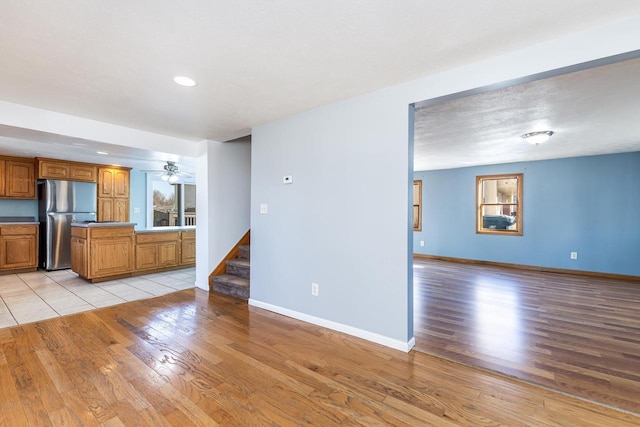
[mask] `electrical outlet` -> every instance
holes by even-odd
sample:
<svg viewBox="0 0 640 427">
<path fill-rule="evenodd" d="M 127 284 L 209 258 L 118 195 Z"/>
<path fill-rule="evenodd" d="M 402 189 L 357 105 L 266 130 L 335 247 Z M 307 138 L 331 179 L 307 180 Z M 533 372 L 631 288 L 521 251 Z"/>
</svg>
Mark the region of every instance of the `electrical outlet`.
<svg viewBox="0 0 640 427">
<path fill-rule="evenodd" d="M 420 246 L 423 247 L 425 246 L 425 241 L 423 240 L 420 241 Z"/>
<path fill-rule="evenodd" d="M 571 252 L 570 254 L 570 258 L 573 260 L 577 260 L 578 258 L 578 252 Z"/>
<path fill-rule="evenodd" d="M 319 284 L 314 282 L 313 282 L 311 286 L 311 292 L 312 296 L 318 296 L 319 292 Z"/>
</svg>

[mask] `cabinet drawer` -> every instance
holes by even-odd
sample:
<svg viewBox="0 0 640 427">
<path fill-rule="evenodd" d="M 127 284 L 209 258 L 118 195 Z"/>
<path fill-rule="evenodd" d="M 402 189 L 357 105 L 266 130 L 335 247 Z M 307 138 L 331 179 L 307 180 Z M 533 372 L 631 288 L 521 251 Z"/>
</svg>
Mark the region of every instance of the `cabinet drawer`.
<svg viewBox="0 0 640 427">
<path fill-rule="evenodd" d="M 136 242 L 140 244 L 140 243 L 144 243 L 165 242 L 173 241 L 177 242 L 180 238 L 180 232 L 155 232 L 153 233 L 136 233 Z"/>
<path fill-rule="evenodd" d="M 90 238 L 95 239 L 117 237 L 129 237 L 133 238 L 133 226 L 128 227 L 97 227 L 89 229 L 89 234 Z"/>
<path fill-rule="evenodd" d="M 37 234 L 37 230 L 38 226 L 36 225 L 5 225 L 0 228 L 0 235 L 33 235 Z"/>
<path fill-rule="evenodd" d="M 72 227 L 71 230 L 71 236 L 83 239 L 87 239 L 87 228 L 76 227 Z"/>
</svg>

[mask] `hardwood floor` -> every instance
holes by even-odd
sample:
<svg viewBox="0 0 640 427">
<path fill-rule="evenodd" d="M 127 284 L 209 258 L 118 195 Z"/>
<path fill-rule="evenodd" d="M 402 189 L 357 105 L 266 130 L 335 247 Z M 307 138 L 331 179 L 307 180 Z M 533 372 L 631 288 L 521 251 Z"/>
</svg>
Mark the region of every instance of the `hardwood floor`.
<svg viewBox="0 0 640 427">
<path fill-rule="evenodd" d="M 192 289 L 159 297 L 0 330 L 0 426 L 137 426 L 358 425 L 368 426 L 383 425 L 538 425 L 638 425 L 640 417 L 414 351 L 407 354 L 252 307 L 244 301 Z"/>
<path fill-rule="evenodd" d="M 414 259 L 414 324 L 417 350 L 466 364 L 501 373 L 595 401 L 640 414 L 640 283 L 563 274 L 536 272 L 435 260 Z"/>
</svg>

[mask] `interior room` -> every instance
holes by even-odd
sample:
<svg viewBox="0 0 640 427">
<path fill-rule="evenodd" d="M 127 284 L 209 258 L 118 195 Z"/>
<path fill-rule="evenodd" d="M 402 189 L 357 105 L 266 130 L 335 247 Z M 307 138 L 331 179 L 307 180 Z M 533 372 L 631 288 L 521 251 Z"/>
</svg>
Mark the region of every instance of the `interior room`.
<svg viewBox="0 0 640 427">
<path fill-rule="evenodd" d="M 0 425 L 136 426 L 289 425 L 639 425 L 640 413 L 636 405 L 638 352 L 636 298 L 640 237 L 635 218 L 638 208 L 637 73 L 606 76 L 605 84 L 579 89 L 579 99 L 558 104 L 531 100 L 526 110 L 494 98 L 469 110 L 495 112 L 491 117 L 455 122 L 451 116 L 473 97 L 515 91 L 536 83 L 531 76 L 561 78 L 569 71 L 591 73 L 584 64 L 607 65 L 608 57 L 636 61 L 640 37 L 640 3 L 630 0 L 608 4 L 598 0 L 514 2 L 465 0 L 454 7 L 429 2 L 345 1 L 302 2 L 296 1 L 85 2 L 37 0 L 6 3 L 0 18 Z M 423 134 L 436 130 L 447 132 L 446 141 L 428 137 L 426 142 L 451 146 L 471 123 L 490 139 L 478 151 L 463 142 L 451 155 L 418 154 Z M 546 86 L 546 99 L 561 100 L 572 91 Z M 598 147 L 627 130 L 629 134 L 604 153 Z M 596 138 L 583 133 L 585 121 L 600 125 Z M 618 108 L 586 98 L 613 99 Z M 571 105 L 562 116 L 551 114 L 562 105 Z M 611 113 L 617 125 L 608 128 L 604 119 Z M 549 120 L 532 126 L 538 112 Z M 523 136 L 550 139 L 537 145 Z M 508 134 L 495 135 L 496 124 Z M 432 117 L 446 125 L 427 124 Z"/>
<path fill-rule="evenodd" d="M 638 126 L 634 118 L 639 112 L 638 59 L 627 55 L 526 81 L 424 103 L 415 109 L 415 180 L 420 180 L 422 217 L 414 234 L 416 349 L 637 412 L 637 360 L 629 357 L 636 346 L 638 317 L 633 307 L 639 301 L 637 252 L 638 225 L 634 213 L 640 208 L 640 195 L 637 191 L 639 156 Z M 552 133 L 545 143 L 526 142 L 525 134 L 545 131 Z M 501 225 L 487 220 L 511 219 Z M 457 210 L 441 206 L 441 199 Z M 479 187 L 478 177 L 488 177 Z M 603 220 L 611 213 L 616 221 Z M 482 219 L 473 218 L 476 208 Z"/>
</svg>

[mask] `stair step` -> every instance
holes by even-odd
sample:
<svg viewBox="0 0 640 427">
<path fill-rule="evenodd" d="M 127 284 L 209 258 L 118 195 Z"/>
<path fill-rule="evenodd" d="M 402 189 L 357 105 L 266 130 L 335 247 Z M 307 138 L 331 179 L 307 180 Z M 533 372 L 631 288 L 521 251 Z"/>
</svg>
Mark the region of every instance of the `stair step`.
<svg viewBox="0 0 640 427">
<path fill-rule="evenodd" d="M 250 245 L 241 245 L 238 247 L 239 251 L 239 258 L 250 260 Z"/>
<path fill-rule="evenodd" d="M 248 279 L 228 274 L 217 275 L 212 277 L 212 290 L 219 293 L 246 300 L 249 300 L 249 292 L 250 288 Z"/>
<path fill-rule="evenodd" d="M 248 279 L 250 278 L 250 261 L 247 259 L 240 258 L 237 258 L 226 261 L 226 271 L 228 274 L 237 276 Z"/>
</svg>

